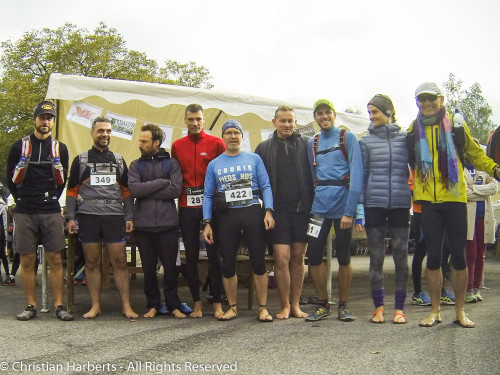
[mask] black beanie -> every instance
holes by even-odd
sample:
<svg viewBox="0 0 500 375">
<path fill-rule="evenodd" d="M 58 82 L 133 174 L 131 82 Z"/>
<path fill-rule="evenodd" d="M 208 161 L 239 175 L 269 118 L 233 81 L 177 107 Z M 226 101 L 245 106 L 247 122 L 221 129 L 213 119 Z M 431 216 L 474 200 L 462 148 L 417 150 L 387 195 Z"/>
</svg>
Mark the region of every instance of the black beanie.
<svg viewBox="0 0 500 375">
<path fill-rule="evenodd" d="M 372 105 L 376 107 L 389 118 L 394 119 L 395 112 L 393 104 L 391 100 L 388 96 L 381 94 L 377 94 L 369 101 L 368 105 Z"/>
</svg>

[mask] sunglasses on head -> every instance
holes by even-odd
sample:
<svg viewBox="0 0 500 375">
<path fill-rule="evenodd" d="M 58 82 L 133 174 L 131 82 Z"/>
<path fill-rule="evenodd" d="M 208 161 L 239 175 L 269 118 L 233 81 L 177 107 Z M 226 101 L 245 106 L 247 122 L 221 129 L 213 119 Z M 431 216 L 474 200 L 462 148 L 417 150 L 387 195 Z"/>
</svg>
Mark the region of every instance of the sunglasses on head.
<svg viewBox="0 0 500 375">
<path fill-rule="evenodd" d="M 427 101 L 432 102 L 436 100 L 438 96 L 433 94 L 421 94 L 417 96 L 417 100 L 420 102 L 424 102 Z"/>
</svg>

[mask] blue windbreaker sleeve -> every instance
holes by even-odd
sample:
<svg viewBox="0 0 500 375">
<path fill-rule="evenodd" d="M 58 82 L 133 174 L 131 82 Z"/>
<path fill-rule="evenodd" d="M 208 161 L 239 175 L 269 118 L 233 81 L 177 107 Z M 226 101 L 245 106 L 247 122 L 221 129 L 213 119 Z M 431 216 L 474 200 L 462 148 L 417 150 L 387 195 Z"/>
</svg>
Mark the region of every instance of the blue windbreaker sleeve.
<svg viewBox="0 0 500 375">
<path fill-rule="evenodd" d="M 364 205 L 360 203 L 358 203 L 356 211 L 355 224 L 360 224 L 364 226 L 365 224 L 365 214 Z"/>
<path fill-rule="evenodd" d="M 203 219 L 211 220 L 212 218 L 213 197 L 215 193 L 216 189 L 216 183 L 214 171 L 214 158 L 209 164 L 207 168 L 205 179 L 204 188 L 204 196 L 202 209 L 203 211 Z"/>
<path fill-rule="evenodd" d="M 348 150 L 349 159 L 350 181 L 349 191 L 344 212 L 344 216 L 354 217 L 355 215 L 356 209 L 363 184 L 363 164 L 359 142 L 355 134 L 349 131 L 346 134 L 346 142 Z"/>
<path fill-rule="evenodd" d="M 259 188 L 261 190 L 263 198 L 265 208 L 269 208 L 273 209 L 273 199 L 271 186 L 268 174 L 264 164 L 261 158 L 258 154 L 255 154 L 257 170 L 257 176 Z"/>
</svg>

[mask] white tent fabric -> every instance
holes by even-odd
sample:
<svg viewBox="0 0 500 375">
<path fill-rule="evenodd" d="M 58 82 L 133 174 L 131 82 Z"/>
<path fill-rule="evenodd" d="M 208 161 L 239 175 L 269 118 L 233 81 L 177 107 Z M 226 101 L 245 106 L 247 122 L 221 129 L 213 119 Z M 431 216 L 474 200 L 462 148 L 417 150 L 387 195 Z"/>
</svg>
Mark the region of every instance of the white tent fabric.
<svg viewBox="0 0 500 375">
<path fill-rule="evenodd" d="M 230 115 L 237 116 L 252 112 L 268 122 L 274 117 L 275 110 L 281 105 L 286 104 L 295 109 L 297 121 L 301 125 L 307 125 L 313 121 L 312 106 L 305 106 L 266 98 L 206 89 L 193 88 L 162 84 L 110 79 L 94 78 L 54 73 L 50 77 L 46 99 L 57 99 L 77 101 L 92 96 L 99 96 L 114 104 L 121 104 L 133 99 L 140 100 L 154 107 L 162 107 L 172 104 L 188 105 L 192 103 L 200 103 L 205 108 L 217 108 Z M 358 135 L 366 131 L 369 122 L 367 118 L 355 115 L 337 112 L 336 124 L 347 126 Z"/>
</svg>

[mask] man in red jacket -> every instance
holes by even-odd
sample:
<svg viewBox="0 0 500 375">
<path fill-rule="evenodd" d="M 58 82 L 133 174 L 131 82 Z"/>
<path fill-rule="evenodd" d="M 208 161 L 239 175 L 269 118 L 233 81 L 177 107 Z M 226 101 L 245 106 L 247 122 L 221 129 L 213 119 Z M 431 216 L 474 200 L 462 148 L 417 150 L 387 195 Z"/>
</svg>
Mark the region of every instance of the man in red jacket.
<svg viewBox="0 0 500 375">
<path fill-rule="evenodd" d="M 185 248 L 186 262 L 186 275 L 194 303 L 194 309 L 190 316 L 196 318 L 202 318 L 202 306 L 199 289 L 200 281 L 197 267 L 200 247 L 200 228 L 203 217 L 202 210 L 204 181 L 208 163 L 224 152 L 225 148 L 224 142 L 220 138 L 207 134 L 204 130 L 205 119 L 202 106 L 195 104 L 191 104 L 186 107 L 184 121 L 188 130 L 188 135 L 174 142 L 171 151 L 172 156 L 178 160 L 181 167 L 183 176 L 182 191 L 179 203 L 179 221 L 181 233 Z M 215 319 L 224 314 L 221 306 L 222 292 L 222 283 L 220 258 L 215 244 L 206 244 L 210 267 L 211 290 L 213 297 L 213 307 Z"/>
</svg>

